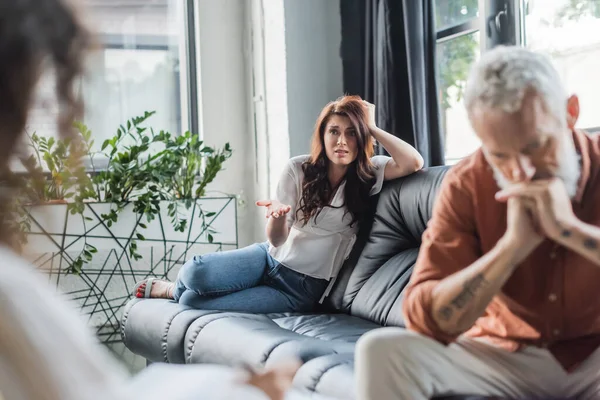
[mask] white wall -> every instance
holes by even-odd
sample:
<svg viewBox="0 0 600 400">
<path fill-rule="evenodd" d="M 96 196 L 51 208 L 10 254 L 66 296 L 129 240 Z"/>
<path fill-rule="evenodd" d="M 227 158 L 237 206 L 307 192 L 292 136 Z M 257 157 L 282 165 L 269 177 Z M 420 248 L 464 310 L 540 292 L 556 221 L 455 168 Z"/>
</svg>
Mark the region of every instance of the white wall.
<svg viewBox="0 0 600 400">
<path fill-rule="evenodd" d="M 310 140 L 318 114 L 325 105 L 343 94 L 342 79 L 342 65 L 340 56 L 341 28 L 339 0 L 285 0 L 285 31 L 287 55 L 287 76 L 290 152 L 292 156 L 309 153 L 310 147 Z"/>
<path fill-rule="evenodd" d="M 206 143 L 212 146 L 221 146 L 229 141 L 233 149 L 233 156 L 226 163 L 226 169 L 221 172 L 209 190 L 242 195 L 242 200 L 246 200 L 246 205 L 238 206 L 238 230 L 240 247 L 256 241 L 253 231 L 253 214 L 249 214 L 249 207 L 254 207 L 254 159 L 253 128 L 249 119 L 251 95 L 249 91 L 248 68 L 248 53 L 246 49 L 246 38 L 248 34 L 246 19 L 246 2 L 242 0 L 199 0 L 197 16 L 198 22 L 199 51 L 198 70 L 199 74 L 201 131 Z"/>
</svg>

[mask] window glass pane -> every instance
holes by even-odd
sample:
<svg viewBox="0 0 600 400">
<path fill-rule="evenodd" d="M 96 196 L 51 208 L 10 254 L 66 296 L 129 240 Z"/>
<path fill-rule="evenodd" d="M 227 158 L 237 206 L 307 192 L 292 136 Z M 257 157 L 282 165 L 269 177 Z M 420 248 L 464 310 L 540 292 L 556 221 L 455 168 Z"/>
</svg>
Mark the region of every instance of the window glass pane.
<svg viewBox="0 0 600 400">
<path fill-rule="evenodd" d="M 446 153 L 446 163 L 453 163 L 471 153 L 479 147 L 480 142 L 472 130 L 462 99 L 463 92 L 471 65 L 478 60 L 480 52 L 479 41 L 479 32 L 460 36 L 447 41 L 437 43 L 438 82 L 440 91 L 441 113 L 441 122 L 442 128 L 445 133 Z"/>
<path fill-rule="evenodd" d="M 478 0 L 436 0 L 435 3 L 436 25 L 436 30 L 441 30 L 445 28 L 466 22 L 469 20 L 478 16 Z"/>
<path fill-rule="evenodd" d="M 600 113 L 596 112 L 596 105 L 600 103 L 600 79 L 595 78 L 600 70 L 600 6 L 599 0 L 527 0 L 525 4 L 526 15 L 525 20 L 525 36 L 524 40 L 527 47 L 539 51 L 545 52 L 551 56 L 562 78 L 568 92 L 577 94 L 580 98 L 581 110 L 578 126 L 582 128 L 596 127 L 600 126 Z"/>
<path fill-rule="evenodd" d="M 157 111 L 148 123 L 156 130 L 167 130 L 173 133 L 178 133 L 187 128 L 187 101 L 185 97 L 185 79 L 179 68 L 185 65 L 186 40 L 183 2 L 176 0 L 127 0 L 89 0 L 85 2 L 92 26 L 99 35 L 101 49 L 90 56 L 87 76 L 82 83 L 82 87 L 86 108 L 84 121 L 93 132 L 96 146 L 100 146 L 105 139 L 114 135 L 119 124 L 132 117 L 141 115 L 146 111 Z M 55 135 L 52 81 L 48 76 L 40 85 L 35 109 L 29 124 L 28 131 L 47 136 Z"/>
</svg>

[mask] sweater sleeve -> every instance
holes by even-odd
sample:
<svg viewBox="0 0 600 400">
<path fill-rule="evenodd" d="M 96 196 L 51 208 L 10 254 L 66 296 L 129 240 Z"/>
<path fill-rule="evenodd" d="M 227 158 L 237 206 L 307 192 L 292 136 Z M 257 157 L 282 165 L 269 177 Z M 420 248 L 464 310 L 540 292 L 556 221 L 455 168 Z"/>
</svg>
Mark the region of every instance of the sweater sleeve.
<svg viewBox="0 0 600 400">
<path fill-rule="evenodd" d="M 122 389 L 128 375 L 111 356 L 106 349 L 98 344 L 96 338 L 75 309 L 52 289 L 45 279 L 25 261 L 5 248 L 0 248 L 0 257 L 3 263 L 0 267 L 0 338 L 0 392 L 8 399 L 79 400 L 90 400 L 102 398 L 119 400 L 127 398 Z"/>
</svg>

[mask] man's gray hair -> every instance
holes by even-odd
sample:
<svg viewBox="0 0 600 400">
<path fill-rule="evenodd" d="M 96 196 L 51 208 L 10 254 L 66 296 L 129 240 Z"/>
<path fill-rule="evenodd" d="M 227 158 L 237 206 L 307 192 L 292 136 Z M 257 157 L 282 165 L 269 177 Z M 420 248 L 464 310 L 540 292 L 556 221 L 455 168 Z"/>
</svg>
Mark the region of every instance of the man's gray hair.
<svg viewBox="0 0 600 400">
<path fill-rule="evenodd" d="M 566 123 L 566 107 L 567 95 L 557 71 L 548 57 L 522 47 L 512 46 L 499 46 L 483 54 L 479 62 L 472 68 L 467 83 L 464 95 L 464 100 L 467 111 L 470 115 L 474 107 L 482 106 L 486 108 L 502 110 L 509 113 L 518 112 L 522 106 L 523 99 L 528 91 L 532 91 L 541 97 L 549 111 L 555 115 L 561 123 Z"/>
</svg>

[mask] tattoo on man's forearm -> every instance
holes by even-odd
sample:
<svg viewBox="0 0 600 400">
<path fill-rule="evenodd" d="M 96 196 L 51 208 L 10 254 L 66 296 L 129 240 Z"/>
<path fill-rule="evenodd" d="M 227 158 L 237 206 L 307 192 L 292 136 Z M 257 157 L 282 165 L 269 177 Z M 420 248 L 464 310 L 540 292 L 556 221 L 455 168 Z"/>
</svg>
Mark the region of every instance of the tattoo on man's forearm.
<svg viewBox="0 0 600 400">
<path fill-rule="evenodd" d="M 452 307 L 446 306 L 440 310 L 440 316 L 444 321 L 448 321 L 452 317 L 453 313 Z"/>
<path fill-rule="evenodd" d="M 566 238 L 571 237 L 572 234 L 570 230 L 564 229 L 561 233 L 562 237 Z"/>
<path fill-rule="evenodd" d="M 597 241 L 593 239 L 590 238 L 586 238 L 583 244 L 586 249 L 592 250 L 596 250 L 598 246 Z"/>
<path fill-rule="evenodd" d="M 470 300 L 474 297 L 478 290 L 485 286 L 489 283 L 481 273 L 464 284 L 463 289 L 452 301 L 451 304 L 456 308 L 460 310 L 465 307 Z"/>
<path fill-rule="evenodd" d="M 597 240 L 588 237 L 583 240 L 583 246 L 588 250 L 596 250 L 599 248 Z M 570 230 L 566 229 L 562 229 L 561 234 L 562 238 L 569 238 L 572 236 L 572 232 Z"/>
</svg>

